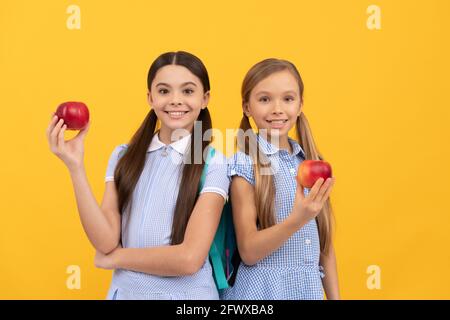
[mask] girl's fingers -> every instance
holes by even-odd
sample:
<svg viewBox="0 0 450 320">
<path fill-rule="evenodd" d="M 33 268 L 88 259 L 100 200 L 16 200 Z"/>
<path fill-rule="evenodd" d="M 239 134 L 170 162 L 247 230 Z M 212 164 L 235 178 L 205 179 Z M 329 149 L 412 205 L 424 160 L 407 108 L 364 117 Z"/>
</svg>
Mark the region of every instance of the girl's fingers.
<svg viewBox="0 0 450 320">
<path fill-rule="evenodd" d="M 311 189 L 308 195 L 309 198 L 314 201 L 315 200 L 320 189 L 324 181 L 324 179 L 323 178 L 319 178 L 315 183 Z"/>
<path fill-rule="evenodd" d="M 68 126 L 64 124 L 60 131 L 59 130 L 58 137 L 58 145 L 57 147 L 60 152 L 62 152 L 64 149 L 64 144 L 65 142 L 64 137 L 64 133 L 67 127 Z"/>
<path fill-rule="evenodd" d="M 320 198 L 320 202 L 322 203 L 322 205 L 325 203 L 329 196 L 331 192 L 333 186 L 335 182 L 335 178 L 333 178 L 335 177 L 331 178 L 331 182 L 328 186 L 328 188 L 327 188 L 325 193 L 321 199 Z"/>
<path fill-rule="evenodd" d="M 50 137 L 50 142 L 52 146 L 52 147 L 57 148 L 58 144 L 57 141 L 59 132 L 64 122 L 63 119 L 60 119 L 57 123 L 56 125 L 51 132 Z"/>
<path fill-rule="evenodd" d="M 50 135 L 57 122 L 58 118 L 55 114 L 51 119 L 51 121 L 46 131 L 47 139 L 50 140 Z"/>
<path fill-rule="evenodd" d="M 324 197 L 325 193 L 327 190 L 332 181 L 331 177 L 330 179 L 329 177 L 322 185 L 316 197 L 316 200 L 319 201 Z"/>
</svg>

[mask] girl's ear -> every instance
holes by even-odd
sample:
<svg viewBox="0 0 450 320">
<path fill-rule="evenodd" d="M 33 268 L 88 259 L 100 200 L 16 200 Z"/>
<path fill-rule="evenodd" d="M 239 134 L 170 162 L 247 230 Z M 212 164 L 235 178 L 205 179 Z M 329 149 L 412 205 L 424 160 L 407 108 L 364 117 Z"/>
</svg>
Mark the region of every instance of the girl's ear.
<svg viewBox="0 0 450 320">
<path fill-rule="evenodd" d="M 208 91 L 204 94 L 203 103 L 202 109 L 208 108 L 207 107 L 209 103 L 210 95 L 210 91 Z"/>
<path fill-rule="evenodd" d="M 248 117 L 251 117 L 250 110 L 249 111 L 249 106 L 248 101 L 247 103 L 243 103 L 243 110 L 244 114 Z"/>
<path fill-rule="evenodd" d="M 151 93 L 149 90 L 147 93 L 147 100 L 149 105 L 152 106 L 152 98 Z"/>
<path fill-rule="evenodd" d="M 297 116 L 300 116 L 301 113 L 303 108 L 303 102 L 301 102 L 300 105 L 299 110 Z"/>
</svg>

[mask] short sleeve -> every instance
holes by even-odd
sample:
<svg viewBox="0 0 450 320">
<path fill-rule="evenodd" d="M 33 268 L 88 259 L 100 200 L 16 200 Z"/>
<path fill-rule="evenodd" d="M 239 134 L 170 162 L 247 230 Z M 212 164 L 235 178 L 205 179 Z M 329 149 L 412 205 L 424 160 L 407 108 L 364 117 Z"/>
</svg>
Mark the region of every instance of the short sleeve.
<svg viewBox="0 0 450 320">
<path fill-rule="evenodd" d="M 200 194 L 204 193 L 211 192 L 219 194 L 227 201 L 230 181 L 227 175 L 227 159 L 223 154 L 216 150 L 214 156 L 208 161 L 208 165 L 206 173 L 205 180 L 203 187 Z"/>
<path fill-rule="evenodd" d="M 255 179 L 254 175 L 253 162 L 249 155 L 239 151 L 229 159 L 228 163 L 228 167 L 227 174 L 230 179 L 235 175 L 239 176 L 243 178 L 252 185 L 255 186 Z"/>
<path fill-rule="evenodd" d="M 127 145 L 126 144 L 122 144 L 122 145 L 117 146 L 113 151 L 109 159 L 106 171 L 105 180 L 105 182 L 112 181 L 114 181 L 114 172 L 119 159 L 121 158 L 127 149 Z"/>
</svg>

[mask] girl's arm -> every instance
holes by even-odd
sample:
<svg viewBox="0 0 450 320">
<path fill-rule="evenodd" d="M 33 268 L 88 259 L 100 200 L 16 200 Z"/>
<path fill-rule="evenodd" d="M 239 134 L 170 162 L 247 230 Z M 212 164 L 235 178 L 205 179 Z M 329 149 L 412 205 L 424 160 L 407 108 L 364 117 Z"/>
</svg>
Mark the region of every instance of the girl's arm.
<svg viewBox="0 0 450 320">
<path fill-rule="evenodd" d="M 106 182 L 105 186 L 105 190 L 101 207 L 98 204 L 91 190 L 84 167 L 81 167 L 70 171 L 71 178 L 76 199 L 80 219 L 85 232 L 95 249 L 105 254 L 109 253 L 115 249 L 119 244 L 120 239 L 121 219 L 118 207 L 118 199 L 116 188 L 114 182 Z"/>
<path fill-rule="evenodd" d="M 51 151 L 62 160 L 69 170 L 74 190 L 79 213 L 84 230 L 93 246 L 99 251 L 105 253 L 110 252 L 117 247 L 120 237 L 120 215 L 117 206 L 117 193 L 114 184 L 110 182 L 106 183 L 106 187 L 102 207 L 100 208 L 91 190 L 86 174 L 84 166 L 84 141 L 89 128 L 90 124 L 84 129 L 80 131 L 76 137 L 67 141 L 64 140 L 65 127 L 61 118 L 58 122 L 58 117 L 54 115 L 47 129 L 47 137 Z"/>
<path fill-rule="evenodd" d="M 328 255 L 321 254 L 320 263 L 323 267 L 325 276 L 322 280 L 322 282 L 325 292 L 326 296 L 328 300 L 340 300 L 340 296 L 339 289 L 337 267 L 336 258 L 334 248 L 335 247 L 331 246 Z"/>
<path fill-rule="evenodd" d="M 233 216 L 239 252 L 243 262 L 248 265 L 253 265 L 269 255 L 280 247 L 298 230 L 317 215 L 331 191 L 332 179 L 324 183 L 320 178 L 312 188 L 308 196 L 304 198 L 303 189 L 300 185 L 297 189 L 295 201 L 291 214 L 285 220 L 271 227 L 261 230 L 257 230 L 257 213 L 254 200 L 255 198 L 254 187 L 243 178 L 239 176 L 234 176 L 231 185 L 231 195 L 233 211 Z"/>
<path fill-rule="evenodd" d="M 123 269 L 155 275 L 162 276 L 174 276 L 191 275 L 197 272 L 203 265 L 207 257 L 219 223 L 224 203 L 224 198 L 219 194 L 207 192 L 200 195 L 189 220 L 185 234 L 184 240 L 181 244 L 165 246 L 145 248 L 118 248 L 109 255 L 104 255 L 97 253 L 95 261 L 97 267 L 108 269 Z"/>
</svg>

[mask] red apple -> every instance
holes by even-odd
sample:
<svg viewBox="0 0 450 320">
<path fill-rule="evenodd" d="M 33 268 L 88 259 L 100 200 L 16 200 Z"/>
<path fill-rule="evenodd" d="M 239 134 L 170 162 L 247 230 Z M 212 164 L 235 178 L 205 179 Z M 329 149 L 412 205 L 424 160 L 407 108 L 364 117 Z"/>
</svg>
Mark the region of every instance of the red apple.
<svg viewBox="0 0 450 320">
<path fill-rule="evenodd" d="M 80 130 L 84 129 L 89 121 L 89 111 L 87 107 L 84 103 L 80 102 L 76 102 L 68 101 L 70 102 L 65 102 L 59 105 L 55 114 L 60 118 L 62 118 L 67 126 L 67 130 Z"/>
<path fill-rule="evenodd" d="M 297 180 L 299 184 L 306 188 L 311 188 L 319 178 L 323 178 L 324 181 L 328 178 L 332 177 L 332 171 L 331 167 L 329 163 L 325 161 L 315 160 L 304 160 L 299 166 L 297 176 Z"/>
</svg>

